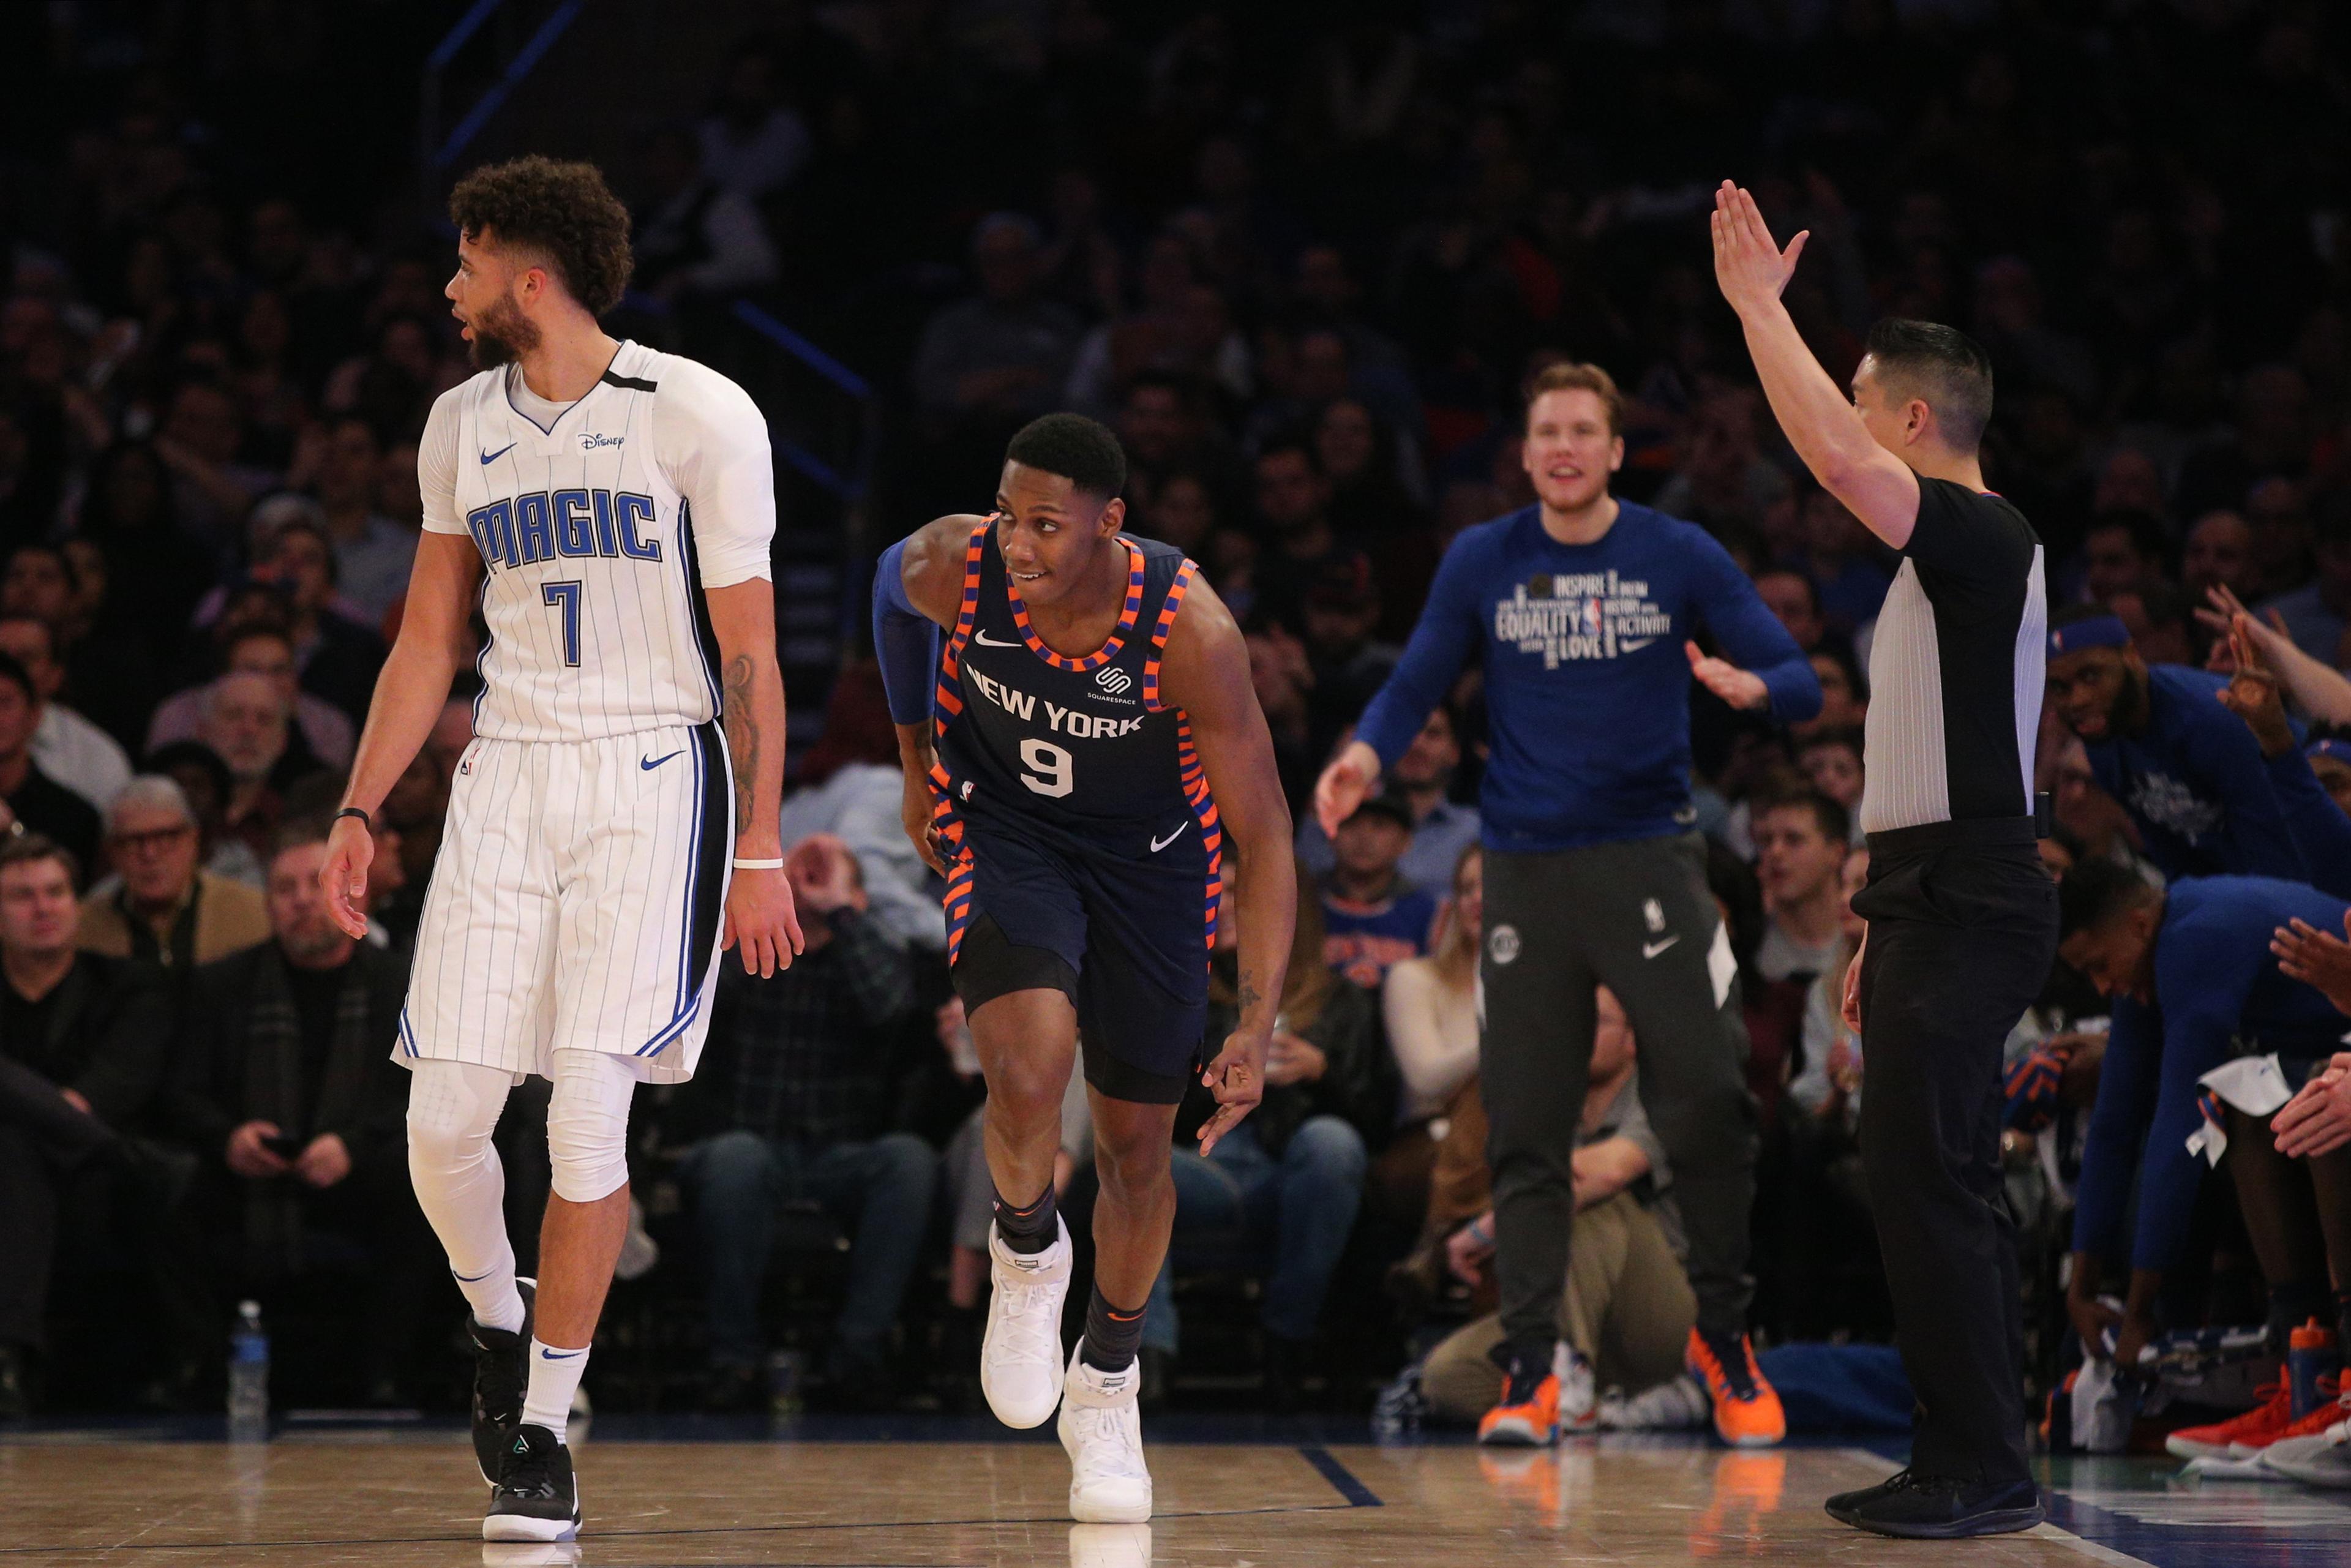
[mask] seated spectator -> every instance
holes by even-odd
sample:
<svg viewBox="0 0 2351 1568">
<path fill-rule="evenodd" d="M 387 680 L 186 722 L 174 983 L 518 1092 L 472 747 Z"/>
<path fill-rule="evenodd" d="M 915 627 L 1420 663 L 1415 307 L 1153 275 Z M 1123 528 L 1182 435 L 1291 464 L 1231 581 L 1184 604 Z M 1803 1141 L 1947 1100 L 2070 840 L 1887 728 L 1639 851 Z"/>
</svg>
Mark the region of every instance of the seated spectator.
<svg viewBox="0 0 2351 1568">
<path fill-rule="evenodd" d="M 1327 756 L 1392 673 L 1401 652 L 1395 645 L 1376 641 L 1373 635 L 1380 621 L 1380 603 L 1368 560 L 1357 553 L 1333 557 L 1315 572 L 1306 590 L 1301 618 L 1314 680 L 1309 746 Z"/>
<path fill-rule="evenodd" d="M 1319 761 L 1309 746 L 1310 702 L 1313 681 L 1310 661 L 1303 644 L 1277 621 L 1254 621 L 1245 634 L 1253 690 L 1268 723 L 1284 794 L 1294 819 L 1306 821 L 1312 815 L 1304 809 Z"/>
<path fill-rule="evenodd" d="M 1270 442 L 1256 458 L 1253 474 L 1255 504 L 1265 546 L 1252 571 L 1255 608 L 1294 627 L 1302 627 L 1306 593 L 1332 562 L 1362 560 L 1361 551 L 1340 538 L 1328 515 L 1331 485 L 1311 446 L 1300 438 L 1285 437 Z"/>
<path fill-rule="evenodd" d="M 2096 784 L 2127 811 L 2150 860 L 2168 877 L 2231 874 L 2304 880 L 2308 872 L 2257 742 L 2216 695 L 2229 684 L 2225 676 L 2178 665 L 2148 665 L 2120 620 L 2098 606 L 2076 606 L 2052 616 L 2047 675 L 2050 701 L 2083 744 Z"/>
<path fill-rule="evenodd" d="M 1635 1395 L 1677 1375 L 1698 1306 L 1679 1258 L 1682 1246 L 1665 1154 L 1638 1101 L 1633 1032 L 1614 994 L 1600 987 L 1593 1060 L 1573 1155 L 1575 1201 L 1567 1284 L 1558 1310 L 1562 1343 L 1573 1348 L 1582 1364 L 1561 1385 L 1561 1419 L 1566 1427 L 1589 1426 L 1601 1387 Z M 1499 1315 L 1489 1312 L 1457 1330 L 1430 1351 L 1421 1370 L 1421 1389 L 1433 1412 L 1447 1419 L 1474 1423 L 1494 1406 L 1503 1390 L 1503 1373 L 1491 1355 L 1505 1343 Z M 1465 1284 L 1481 1279 L 1495 1251 L 1491 1207 L 1451 1233 L 1444 1248 L 1448 1270 Z"/>
<path fill-rule="evenodd" d="M 1765 933 L 1754 962 L 1765 979 L 1772 981 L 1826 975 L 1843 944 L 1843 912 L 1847 897 L 1841 883 L 1848 852 L 1849 818 L 1844 806 L 1816 790 L 1767 801 L 1755 816 L 1754 833 L 1767 917 Z"/>
<path fill-rule="evenodd" d="M 1197 1131 L 1217 1109 L 1206 1088 L 1193 1083 L 1176 1117 L 1172 1171 L 1177 1206 L 1169 1255 L 1152 1292 L 1143 1340 L 1146 1354 L 1173 1359 L 1179 1348 L 1180 1326 L 1174 1290 L 1175 1270 L 1204 1260 L 1240 1263 L 1261 1275 L 1266 1386 L 1277 1410 L 1296 1405 L 1304 1353 L 1316 1333 L 1334 1271 L 1359 1212 L 1369 1148 L 1385 1138 L 1393 1124 L 1395 1078 L 1378 1040 L 1376 1001 L 1314 960 L 1323 945 L 1321 915 L 1301 868 L 1299 912 L 1260 1105 L 1204 1155 L 1192 1152 Z M 1228 890 L 1217 925 L 1203 1051 L 1213 1054 L 1238 1019 L 1236 909 Z"/>
<path fill-rule="evenodd" d="M 2316 575 L 2300 587 L 2264 600 L 2257 607 L 2265 620 L 2273 615 L 2282 619 L 2295 646 L 2329 665 L 2339 666 L 2344 663 L 2342 645 L 2346 626 L 2351 626 L 2351 502 L 2338 493 L 2320 511 L 2314 532 Z"/>
<path fill-rule="evenodd" d="M 264 1301 L 297 1277 L 322 1270 L 354 1278 L 355 1321 L 333 1360 L 349 1379 L 337 1392 L 379 1403 L 397 1397 L 392 1383 L 432 1280 L 422 1217 L 409 1190 L 405 1124 L 408 1077 L 390 1054 L 409 979 L 406 959 L 353 940 L 333 922 L 319 881 L 326 858 L 327 821 L 315 817 L 287 823 L 268 862 L 266 897 L 269 940 L 194 969 L 174 1057 L 166 1119 L 203 1154 L 195 1201 L 224 1304 L 249 1295 Z"/>
<path fill-rule="evenodd" d="M 1040 296 L 1041 237 L 1033 221 L 1019 214 L 999 211 L 983 217 L 974 228 L 969 252 L 978 285 L 977 296 L 940 310 L 925 325 L 910 375 L 923 413 L 937 432 L 978 425 L 1007 430 L 1051 408 L 1065 382 L 1080 332 L 1079 321 L 1062 307 Z"/>
<path fill-rule="evenodd" d="M 83 951 L 150 962 L 177 976 L 262 942 L 271 935 L 265 898 L 250 886 L 200 867 L 201 828 L 184 792 L 171 779 L 150 773 L 131 779 L 106 814 L 105 847 L 117 873 L 82 900 L 77 942 Z"/>
<path fill-rule="evenodd" d="M 706 1299 L 714 1407 L 738 1408 L 760 1397 L 765 1352 L 758 1308 L 778 1204 L 812 1200 L 851 1234 L 850 1286 L 835 1322 L 825 1382 L 845 1404 L 880 1403 L 891 1389 L 889 1353 L 906 1287 L 922 1258 L 939 1161 L 934 1149 L 911 1133 L 894 1130 L 908 1067 L 888 1050 L 914 1007 L 912 969 L 904 948 L 868 916 L 869 902 L 857 860 L 838 839 L 820 835 L 794 845 L 786 864 L 808 945 L 790 967 L 765 979 L 746 976 L 735 964 L 724 964 L 710 1032 L 715 1061 L 705 1061 L 699 1079 L 724 1097 L 727 1130 L 686 1150 L 681 1168 L 709 1269 Z"/>
<path fill-rule="evenodd" d="M 381 514 L 376 504 L 381 452 L 376 431 L 362 418 L 348 416 L 334 420 L 325 432 L 312 483 L 335 560 L 334 585 L 339 595 L 360 613 L 361 626 L 380 631 L 387 612 L 406 592 L 419 535 Z"/>
<path fill-rule="evenodd" d="M 1865 1326 L 1874 1330 L 1890 1324 L 1891 1303 L 1885 1299 L 1857 1136 L 1863 1068 L 1863 1038 L 1844 1024 L 1842 1009 L 1845 972 L 1865 932 L 1865 922 L 1851 912 L 1851 899 L 1865 883 L 1869 855 L 1865 849 L 1844 854 L 1837 889 L 1838 940 L 1807 987 L 1801 1031 L 1802 1064 L 1787 1086 L 1781 1122 L 1788 1134 L 1778 1240 L 1781 1256 L 1772 1272 L 1780 1291 L 1782 1317 L 1792 1338 L 1817 1340 Z"/>
<path fill-rule="evenodd" d="M 1811 719 L 1796 721 L 1788 727 L 1800 738 L 1826 731 L 1860 731 L 1865 723 L 1867 698 L 1866 687 L 1853 659 L 1828 651 L 1809 655 L 1808 662 L 1821 685 L 1823 699 L 1821 712 Z"/>
<path fill-rule="evenodd" d="M 1807 656 L 1831 646 L 1831 634 L 1811 578 L 1790 568 L 1767 568 L 1753 578 L 1758 595 Z"/>
<path fill-rule="evenodd" d="M 1397 867 L 1412 842 L 1411 810 L 1405 800 L 1392 793 L 1369 798 L 1342 825 L 1332 845 L 1332 868 L 1316 882 L 1321 925 L 1326 933 L 1322 950 L 1325 964 L 1358 988 L 1375 993 L 1395 964 L 1426 953 L 1437 913 L 1436 895 L 1404 880 Z"/>
<path fill-rule="evenodd" d="M 2223 508 L 2204 514 L 2190 526 L 2185 537 L 2181 579 L 2183 588 L 2199 602 L 2209 589 L 2219 585 L 2248 601 L 2256 596 L 2258 574 L 2253 554 L 2253 538 L 2251 527 L 2240 513 Z"/>
<path fill-rule="evenodd" d="M 2345 929 L 2346 903 L 2312 889 L 2265 878 L 2222 876 L 2184 879 L 2162 890 L 2125 867 L 2093 860 L 2076 865 L 2061 883 L 2061 959 L 2087 977 L 2112 1003 L 2112 1019 L 2079 1177 L 2068 1313 L 2085 1347 L 2098 1347 L 2105 1330 L 2116 1331 L 2115 1360 L 2128 1367 L 2160 1332 L 2155 1310 L 2165 1276 L 2181 1263 L 2204 1166 L 2187 1145 L 2199 1126 L 2200 1078 L 2237 1055 L 2246 1040 L 2278 1057 L 2290 1082 L 2334 1053 L 2345 1018 L 2320 991 L 2283 973 L 2274 933 L 2289 925 L 2326 932 Z M 2127 1208 L 2136 1203 L 2126 1304 L 2119 1313 L 2099 1303 L 2107 1261 L 2121 1252 Z M 2273 1301 L 2273 1316 L 2283 1323 L 2295 1305 Z M 2339 1178 L 2351 1181 L 2351 1155 L 2334 1155 L 2347 1162 Z"/>
<path fill-rule="evenodd" d="M 1805 569 L 1814 587 L 1815 599 L 1830 630 L 1848 636 L 1875 621 L 1893 578 L 1881 560 L 1883 552 L 1874 537 L 1832 492 L 1816 488 L 1808 492 L 1802 504 Z"/>
<path fill-rule="evenodd" d="M 1390 968 L 1381 991 L 1384 1030 L 1402 1082 L 1397 1128 L 1374 1167 L 1372 1194 L 1405 1228 L 1417 1230 L 1425 1215 L 1437 1146 L 1469 1099 L 1474 1099 L 1479 1047 L 1478 975 L 1482 927 L 1482 849 L 1474 841 L 1458 853 L 1449 900 L 1441 911 L 1432 954 L 1406 959 Z"/>
<path fill-rule="evenodd" d="M 846 666 L 837 676 L 827 706 L 823 736 L 798 765 L 801 787 L 783 801 L 781 842 L 794 843 L 817 834 L 830 834 L 845 843 L 860 866 L 871 916 L 893 940 L 934 953 L 943 952 L 946 942 L 944 909 L 934 876 L 902 827 L 904 779 L 876 664 L 867 658 Z"/>
<path fill-rule="evenodd" d="M 0 614 L 32 617 L 49 627 L 54 655 L 65 670 L 59 695 L 124 746 L 136 741 L 153 695 L 155 669 L 141 629 L 125 627 L 120 615 L 107 615 L 108 570 L 104 555 L 92 540 L 78 538 L 58 544 L 32 541 L 12 550 L 0 583 Z"/>
<path fill-rule="evenodd" d="M 143 1213 L 151 1231 L 162 1206 L 120 1157 L 123 1136 L 140 1125 L 163 1073 L 171 1019 L 167 1002 L 150 972 L 129 961 L 75 951 L 74 882 L 78 868 L 69 853 L 37 833 L 0 841 L 0 1416 L 19 1416 L 27 1411 L 26 1361 L 44 1345 L 50 1279 L 60 1247 L 99 1242 Z"/>
<path fill-rule="evenodd" d="M 324 528 L 300 520 L 279 527 L 269 542 L 267 557 L 255 568 L 255 579 L 279 586 L 296 653 L 299 687 L 332 703 L 356 724 L 362 723 L 386 653 L 386 645 L 378 630 L 349 617 L 337 608 L 340 565 Z"/>
<path fill-rule="evenodd" d="M 2155 517 L 2142 511 L 2108 509 L 2093 517 L 2085 538 L 2082 596 L 2088 601 L 2103 604 L 2117 594 L 2138 591 L 2165 579 L 2163 528 Z"/>
<path fill-rule="evenodd" d="M 336 770 L 348 769 L 354 753 L 357 734 L 351 719 L 331 703 L 307 691 L 299 690 L 292 639 L 281 625 L 266 622 L 247 622 L 223 633 L 221 674 L 249 673 L 267 676 L 291 706 L 296 728 L 288 746 L 298 742 L 320 766 Z M 144 746 L 146 751 L 197 737 L 202 726 L 204 704 L 211 683 L 183 688 L 159 705 L 148 725 Z"/>
<path fill-rule="evenodd" d="M 208 690 L 199 738 L 225 762 L 233 782 L 224 810 L 224 831 L 262 853 L 268 848 L 282 817 L 284 790 L 316 768 L 290 748 L 290 710 L 277 685 L 266 675 L 235 672 L 218 678 Z"/>
<path fill-rule="evenodd" d="M 170 743 L 151 753 L 146 761 L 147 771 L 171 779 L 179 786 L 199 826 L 201 863 L 206 871 L 258 891 L 266 878 L 260 858 L 246 842 L 226 831 L 225 812 L 235 784 L 228 768 L 216 752 L 198 739 Z"/>
<path fill-rule="evenodd" d="M 1403 800 L 1414 814 L 1411 844 L 1398 862 L 1398 872 L 1411 885 L 1433 891 L 1452 885 L 1464 850 L 1479 841 L 1481 823 L 1477 807 L 1453 801 L 1448 796 L 1462 758 L 1456 720 L 1449 707 L 1435 708 L 1410 746 L 1386 775 L 1387 790 Z M 1320 877 L 1333 864 L 1332 846 L 1311 811 L 1301 817 L 1296 847 L 1299 857 Z"/>
<path fill-rule="evenodd" d="M 65 671 L 54 653 L 54 636 L 47 622 L 30 616 L 0 616 L 0 650 L 16 657 L 30 674 L 37 698 L 38 716 L 31 747 L 32 760 L 47 774 L 102 812 L 131 777 L 129 756 L 106 731 L 58 699 Z"/>
<path fill-rule="evenodd" d="M 99 846 L 99 822 L 98 811 L 82 797 L 50 778 L 32 758 L 32 746 L 42 705 L 31 674 L 15 657 L 0 651 L 0 800 L 5 800 L 11 820 L 27 831 L 48 838 L 69 852 L 78 865 L 93 864 Z"/>
</svg>

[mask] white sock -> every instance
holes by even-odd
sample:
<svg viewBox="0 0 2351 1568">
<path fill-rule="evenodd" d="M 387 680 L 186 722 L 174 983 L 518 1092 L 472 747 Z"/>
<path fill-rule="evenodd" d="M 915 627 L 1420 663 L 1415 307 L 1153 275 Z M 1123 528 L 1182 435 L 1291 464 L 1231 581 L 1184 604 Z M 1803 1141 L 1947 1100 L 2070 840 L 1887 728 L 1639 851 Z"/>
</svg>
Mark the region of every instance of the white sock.
<svg viewBox="0 0 2351 1568">
<path fill-rule="evenodd" d="M 516 1264 L 503 1211 L 503 1171 L 491 1135 L 513 1080 L 507 1072 L 469 1063 L 428 1060 L 413 1069 L 408 1117 L 410 1170 L 417 1201 L 448 1255 L 451 1272 L 469 1302 L 475 1320 L 486 1327 L 513 1333 L 524 1323 L 524 1309 L 516 1286 Z"/>
<path fill-rule="evenodd" d="M 534 1335 L 529 1345 L 529 1375 L 522 1418 L 523 1424 L 542 1426 L 562 1439 L 573 1399 L 590 1354 L 590 1346 L 572 1350 L 548 1346 Z"/>
</svg>

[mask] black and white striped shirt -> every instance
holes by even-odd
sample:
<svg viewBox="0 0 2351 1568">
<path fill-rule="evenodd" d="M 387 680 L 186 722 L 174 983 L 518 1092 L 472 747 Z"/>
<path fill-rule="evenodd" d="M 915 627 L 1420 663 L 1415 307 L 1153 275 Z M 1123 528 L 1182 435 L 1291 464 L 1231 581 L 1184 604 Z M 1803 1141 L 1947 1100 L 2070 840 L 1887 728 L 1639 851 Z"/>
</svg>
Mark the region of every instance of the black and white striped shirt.
<svg viewBox="0 0 2351 1568">
<path fill-rule="evenodd" d="M 1949 821 L 2024 817 L 2031 814 L 2033 747 L 2043 704 L 2047 614 L 2042 543 L 2017 507 L 2000 497 L 1921 475 L 1918 517 L 1878 620 L 1871 651 L 1861 827 L 1873 833 Z"/>
</svg>

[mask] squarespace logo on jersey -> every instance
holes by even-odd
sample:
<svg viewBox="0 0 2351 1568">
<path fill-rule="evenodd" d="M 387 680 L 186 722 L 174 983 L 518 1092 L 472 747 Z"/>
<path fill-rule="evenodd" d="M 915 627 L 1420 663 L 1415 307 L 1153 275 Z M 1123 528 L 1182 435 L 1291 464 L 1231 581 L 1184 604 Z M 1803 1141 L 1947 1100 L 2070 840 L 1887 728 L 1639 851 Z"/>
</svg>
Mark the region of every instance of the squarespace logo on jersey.
<svg viewBox="0 0 2351 1568">
<path fill-rule="evenodd" d="M 493 569 L 512 568 L 557 558 L 613 558 L 657 563 L 663 559 L 660 540 L 640 538 L 638 527 L 653 523 L 656 505 L 650 496 L 601 489 L 571 488 L 505 497 L 468 513 L 465 522 L 482 556 Z"/>
<path fill-rule="evenodd" d="M 1542 657 L 1545 669 L 1556 668 L 1562 661 L 1613 658 L 1639 651 L 1673 633 L 1672 617 L 1649 599 L 1646 580 L 1622 580 L 1613 570 L 1577 574 L 1538 574 L 1514 588 L 1511 597 L 1496 602 L 1492 632 L 1497 642 Z"/>
</svg>

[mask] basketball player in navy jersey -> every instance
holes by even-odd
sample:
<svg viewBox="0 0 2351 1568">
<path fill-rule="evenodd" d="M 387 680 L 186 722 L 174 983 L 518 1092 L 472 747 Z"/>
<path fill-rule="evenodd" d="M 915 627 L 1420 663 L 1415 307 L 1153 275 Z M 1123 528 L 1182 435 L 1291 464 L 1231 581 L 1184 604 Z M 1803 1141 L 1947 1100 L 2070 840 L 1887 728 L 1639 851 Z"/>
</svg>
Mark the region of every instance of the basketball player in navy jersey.
<svg viewBox="0 0 2351 1568">
<path fill-rule="evenodd" d="M 1030 1428 L 1053 1415 L 1072 1463 L 1071 1515 L 1081 1523 L 1140 1522 L 1153 1511 L 1135 1407 L 1144 1308 L 1167 1248 L 1176 1199 L 1168 1162 L 1176 1107 L 1196 1071 L 1219 1104 L 1199 1136 L 1204 1154 L 1257 1104 L 1296 912 L 1290 820 L 1240 634 L 1229 612 L 1176 549 L 1122 534 L 1125 458 L 1111 431 L 1079 415 L 1050 414 L 1026 426 L 1010 443 L 992 513 L 943 517 L 883 552 L 873 593 L 875 637 L 906 775 L 906 828 L 925 858 L 946 877 L 951 965 L 987 1083 L 984 1141 L 996 1196 L 990 1247 L 994 1286 L 982 1354 L 982 1389 L 1000 1420 Z M 1061 1102 L 1081 1039 L 1101 1177 L 1095 1280 L 1081 1342 L 1064 1367 L 1059 1332 L 1072 1257 L 1051 1184 Z M 1208 955 L 1227 848 L 1232 852 L 1239 947 L 1239 1025 L 1202 1067 Z"/>
</svg>

